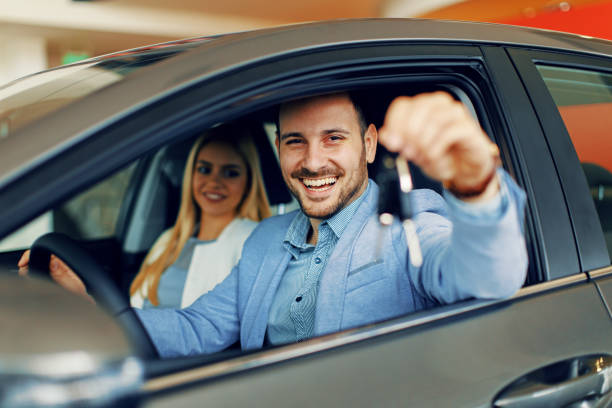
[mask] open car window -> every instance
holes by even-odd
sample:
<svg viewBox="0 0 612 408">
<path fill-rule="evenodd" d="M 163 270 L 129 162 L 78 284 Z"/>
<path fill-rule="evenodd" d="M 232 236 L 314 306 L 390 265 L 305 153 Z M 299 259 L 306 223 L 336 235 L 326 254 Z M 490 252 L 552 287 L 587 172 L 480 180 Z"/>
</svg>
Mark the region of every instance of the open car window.
<svg viewBox="0 0 612 408">
<path fill-rule="evenodd" d="M 116 283 L 124 295 L 144 256 L 160 233 L 169 227 L 176 217 L 178 192 L 187 151 L 194 139 L 199 134 L 222 121 L 247 120 L 259 146 L 267 146 L 268 155 L 260 157 L 263 166 L 271 165 L 264 178 L 269 198 L 277 214 L 297 207 L 285 189 L 277 189 L 284 184 L 278 170 L 278 162 L 271 143 L 275 137 L 274 128 L 276 107 L 281 101 L 297 97 L 340 90 L 350 90 L 357 94 L 369 120 L 378 126 L 382 124 L 387 107 L 394 97 L 441 90 L 448 92 L 464 104 L 494 141 L 498 143 L 506 136 L 500 128 L 498 115 L 479 71 L 471 66 L 458 66 L 458 75 L 445 67 L 438 70 L 416 64 L 405 69 L 383 67 L 347 75 L 338 81 L 331 81 L 332 74 L 322 74 L 319 82 L 312 86 L 299 83 L 294 86 L 287 86 L 268 93 L 263 92 L 256 97 L 249 95 L 231 100 L 225 111 L 212 115 L 196 112 L 188 126 L 173 135 L 175 139 L 168 138 L 165 144 L 147 152 L 146 156 L 140 157 L 131 178 L 137 177 L 138 181 L 129 195 L 123 198 L 132 200 L 130 206 L 122 205 L 115 228 L 120 245 L 109 249 L 113 251 L 114 257 L 104 256 L 100 248 L 96 247 L 100 258 L 104 261 L 117 258 L 122 260 L 109 266 Z M 241 352 L 231 349 L 217 355 L 193 358 L 183 358 L 151 365 L 149 375 L 154 376 L 232 357 Z M 411 320 L 408 326 L 417 327 L 424 321 L 433 320 L 459 314 L 482 302 L 467 301 L 459 305 L 452 305 L 421 312 L 413 318 L 409 316 L 402 317 Z M 427 178 L 414 167 L 413 172 L 415 188 L 429 188 L 441 193 L 441 185 Z M 375 326 L 357 329 L 357 334 L 350 341 L 376 336 L 379 331 Z M 370 167 L 370 177 L 376 178 L 375 165 Z M 310 78 L 296 78 L 309 84 Z M 301 345 L 296 343 L 295 348 L 300 349 Z"/>
</svg>

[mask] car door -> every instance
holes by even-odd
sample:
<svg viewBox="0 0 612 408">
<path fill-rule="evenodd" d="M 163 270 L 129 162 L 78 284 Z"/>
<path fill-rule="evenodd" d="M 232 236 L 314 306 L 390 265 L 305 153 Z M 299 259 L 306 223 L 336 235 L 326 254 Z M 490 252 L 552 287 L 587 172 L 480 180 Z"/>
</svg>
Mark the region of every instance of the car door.
<svg viewBox="0 0 612 408">
<path fill-rule="evenodd" d="M 242 90 L 242 95 L 230 101 L 220 101 L 215 119 L 227 118 L 265 108 L 285 98 L 338 89 L 391 86 L 396 89 L 434 83 L 467 96 L 485 129 L 500 146 L 505 167 L 526 190 L 529 202 L 525 225 L 531 261 L 528 285 L 511 299 L 498 301 L 468 301 L 300 343 L 266 350 L 187 369 L 176 366 L 170 371 L 158 370 L 145 386 L 152 406 L 228 405 L 359 406 L 393 405 L 410 406 L 483 406 L 520 404 L 524 395 L 534 399 L 535 393 L 521 389 L 524 384 L 548 391 L 542 406 L 553 406 L 565 396 L 571 402 L 589 398 L 597 391 L 569 392 L 566 385 L 591 378 L 593 361 L 609 364 L 607 357 L 612 353 L 610 316 L 594 282 L 588 276 L 566 195 L 535 108 L 506 51 L 500 47 L 478 47 L 450 45 L 371 44 L 364 46 L 339 47 L 286 55 L 273 61 L 263 59 L 223 77 L 223 84 Z M 254 83 L 265 74 L 268 83 Z M 222 85 L 211 80 L 210 90 Z M 197 92 L 208 93 L 207 86 L 202 86 Z M 189 100 L 196 100 L 195 89 Z"/>
<path fill-rule="evenodd" d="M 609 306 L 612 299 L 612 276 L 610 262 L 612 251 L 612 137 L 610 130 L 612 123 L 612 59 L 603 57 L 539 52 L 514 51 L 510 54 L 520 70 L 523 81 L 528 84 L 532 99 L 540 117 L 561 178 L 574 224 L 583 266 Z"/>
</svg>

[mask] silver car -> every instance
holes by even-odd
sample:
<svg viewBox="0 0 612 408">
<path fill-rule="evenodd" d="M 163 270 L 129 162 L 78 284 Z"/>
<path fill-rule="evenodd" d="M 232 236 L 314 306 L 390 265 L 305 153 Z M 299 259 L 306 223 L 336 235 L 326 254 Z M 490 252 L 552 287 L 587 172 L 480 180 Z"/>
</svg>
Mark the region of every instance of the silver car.
<svg viewBox="0 0 612 408">
<path fill-rule="evenodd" d="M 612 406 L 612 266 L 612 42 L 573 35 L 489 24 L 411 20 L 377 19 L 312 23 L 168 43 L 103 56 L 29 76 L 0 87 L 0 406 L 243 406 L 604 407 Z M 376 123 L 393 96 L 443 89 L 465 104 L 501 149 L 504 167 L 526 191 L 529 202 L 524 222 L 530 261 L 526 285 L 511 299 L 492 301 L 469 300 L 293 344 L 246 353 L 233 348 L 214 355 L 160 360 L 137 319 L 111 317 L 127 306 L 127 288 L 154 239 L 175 220 L 183 158 L 194 135 L 218 123 L 241 118 L 250 123 L 259 148 L 268 195 L 276 213 L 295 205 L 284 187 L 272 145 L 275 106 L 286 99 L 335 90 L 354 90 L 368 96 L 370 114 Z M 37 248 L 62 255 L 77 272 L 98 271 L 85 282 L 103 307 L 97 307 L 43 279 L 16 277 L 18 256 L 38 237 Z M 416 186 L 440 189 L 438 185 L 415 173 Z"/>
</svg>

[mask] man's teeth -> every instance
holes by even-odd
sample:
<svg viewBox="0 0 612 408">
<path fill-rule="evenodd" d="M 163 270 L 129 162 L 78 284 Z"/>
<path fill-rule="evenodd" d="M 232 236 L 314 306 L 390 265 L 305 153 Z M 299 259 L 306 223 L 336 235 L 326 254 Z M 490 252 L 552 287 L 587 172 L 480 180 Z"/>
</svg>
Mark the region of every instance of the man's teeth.
<svg viewBox="0 0 612 408">
<path fill-rule="evenodd" d="M 329 178 L 315 179 L 303 179 L 303 183 L 308 187 L 318 187 L 323 186 L 329 184 L 334 184 L 338 178 L 334 177 L 327 177 Z"/>
</svg>

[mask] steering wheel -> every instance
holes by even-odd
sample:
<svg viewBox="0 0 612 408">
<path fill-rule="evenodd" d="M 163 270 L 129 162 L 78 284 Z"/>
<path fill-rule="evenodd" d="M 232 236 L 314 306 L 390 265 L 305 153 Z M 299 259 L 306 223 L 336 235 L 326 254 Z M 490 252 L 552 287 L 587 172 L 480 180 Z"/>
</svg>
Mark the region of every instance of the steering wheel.
<svg viewBox="0 0 612 408">
<path fill-rule="evenodd" d="M 94 258 L 73 239 L 64 234 L 58 233 L 49 233 L 40 237 L 32 244 L 30 255 L 30 271 L 49 278 L 49 261 L 52 253 L 64 261 L 79 277 L 83 282 L 88 292 L 98 304 L 111 314 L 118 320 L 140 357 L 147 359 L 152 358 L 157 358 L 158 354 L 146 330 L 125 297 L 121 295 L 119 291 L 102 267 Z"/>
</svg>

